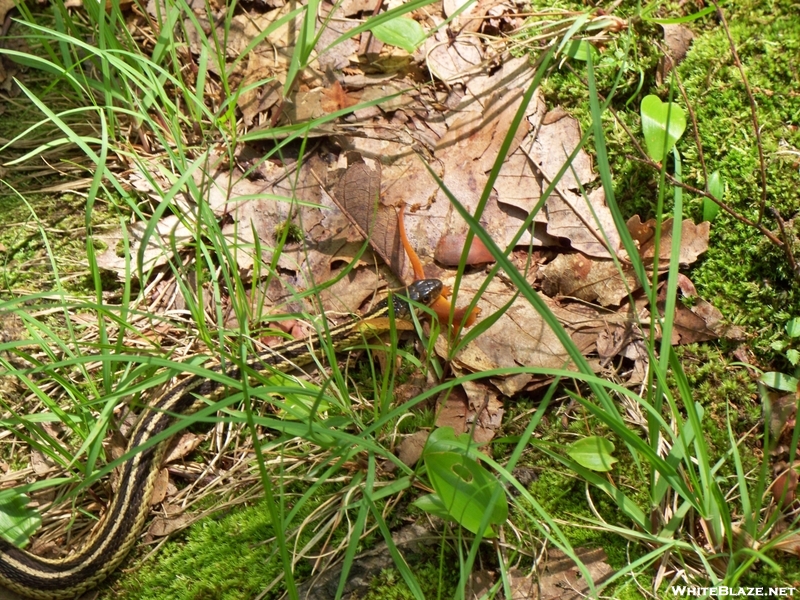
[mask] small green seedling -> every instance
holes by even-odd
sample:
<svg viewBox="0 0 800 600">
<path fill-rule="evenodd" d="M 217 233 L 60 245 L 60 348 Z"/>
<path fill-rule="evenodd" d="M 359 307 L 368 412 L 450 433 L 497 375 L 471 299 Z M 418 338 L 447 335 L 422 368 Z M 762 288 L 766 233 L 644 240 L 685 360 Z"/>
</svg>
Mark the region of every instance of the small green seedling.
<svg viewBox="0 0 800 600">
<path fill-rule="evenodd" d="M 606 472 L 612 470 L 614 463 L 619 460 L 611 456 L 615 448 L 614 444 L 604 438 L 596 436 L 591 436 L 579 440 L 568 446 L 566 452 L 575 462 L 584 467 L 591 470 L 601 472 Z"/>
<path fill-rule="evenodd" d="M 725 186 L 719 171 L 714 171 L 709 177 L 707 184 L 707 191 L 720 201 L 723 197 Z M 703 198 L 703 221 L 713 221 L 719 211 L 719 205 L 715 202 L 708 198 Z"/>
<path fill-rule="evenodd" d="M 662 161 L 685 131 L 686 125 L 686 118 L 683 109 L 674 102 L 664 103 L 656 95 L 648 95 L 643 99 L 640 107 L 642 122 L 642 127 L 648 154 L 655 161 Z"/>
<path fill-rule="evenodd" d="M 782 352 L 791 365 L 796 368 L 794 375 L 778 372 L 767 372 L 762 374 L 760 381 L 769 387 L 782 391 L 792 393 L 797 392 L 800 381 L 797 376 L 799 373 L 798 364 L 800 364 L 800 352 L 797 348 L 793 346 L 800 337 L 800 318 L 793 318 L 788 321 L 786 325 L 786 331 L 788 339 L 778 340 L 772 343 L 772 348 L 778 352 Z"/>
<path fill-rule="evenodd" d="M 420 24 L 416 21 L 407 17 L 398 17 L 384 23 L 377 25 L 371 29 L 374 36 L 383 43 L 399 47 L 405 50 L 410 54 L 414 52 L 424 41 L 426 37 L 426 33 Z"/>
</svg>

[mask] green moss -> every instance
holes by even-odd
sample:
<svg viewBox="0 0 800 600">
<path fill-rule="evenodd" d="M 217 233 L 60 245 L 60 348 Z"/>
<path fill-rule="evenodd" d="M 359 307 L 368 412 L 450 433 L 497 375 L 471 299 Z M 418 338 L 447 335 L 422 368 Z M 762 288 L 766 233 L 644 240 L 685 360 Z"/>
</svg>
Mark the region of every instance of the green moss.
<svg viewBox="0 0 800 600">
<path fill-rule="evenodd" d="M 238 600 L 257 596 L 275 578 L 283 573 L 282 564 L 273 544 L 264 543 L 274 536 L 267 508 L 262 503 L 248 509 L 239 508 L 228 514 L 206 519 L 188 530 L 183 540 L 172 540 L 159 551 L 157 562 L 147 563 L 117 586 L 115 591 L 106 593 L 106 597 L 137 599 L 142 598 L 172 600 Z M 306 569 L 301 565 L 298 571 L 302 572 Z"/>
<path fill-rule="evenodd" d="M 458 570 L 451 567 L 458 558 L 454 556 L 447 556 L 446 567 L 442 566 L 439 556 L 431 555 L 429 562 L 422 562 L 421 557 L 410 565 L 423 593 L 423 597 L 427 599 L 444 598 L 453 598 L 457 589 L 459 574 Z M 399 572 L 395 569 L 388 569 L 381 572 L 380 576 L 374 579 L 368 593 L 364 596 L 362 600 L 414 600 L 415 596 L 410 590 Z"/>
<path fill-rule="evenodd" d="M 6 194 L 0 194 L 0 213 L 3 225 L 0 229 L 0 248 L 6 248 L 0 256 L 0 290 L 24 290 L 30 293 L 54 289 L 56 275 L 66 291 L 87 291 L 95 289 L 89 277 L 89 268 L 85 258 L 86 254 L 85 200 L 78 196 L 68 195 L 54 196 L 33 194 L 27 195 L 25 203 L 5 190 Z M 96 228 L 114 218 L 106 206 L 101 206 L 92 212 L 92 222 Z M 96 239 L 93 246 L 97 252 L 104 250 L 103 243 Z M 108 281 L 110 287 L 117 284 L 113 281 Z"/>
</svg>

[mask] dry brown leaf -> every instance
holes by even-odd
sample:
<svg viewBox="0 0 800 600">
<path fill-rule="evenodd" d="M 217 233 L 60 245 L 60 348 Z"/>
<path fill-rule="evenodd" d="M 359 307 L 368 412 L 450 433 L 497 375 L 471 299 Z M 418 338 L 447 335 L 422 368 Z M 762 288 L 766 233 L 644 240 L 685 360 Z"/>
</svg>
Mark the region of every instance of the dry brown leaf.
<svg viewBox="0 0 800 600">
<path fill-rule="evenodd" d="M 481 569 L 470 573 L 467 583 L 466 597 L 472 600 L 478 600 L 487 596 L 496 579 L 496 573 L 492 571 Z"/>
<path fill-rule="evenodd" d="M 741 339 L 743 333 L 740 328 L 723 323 L 723 318 L 721 312 L 705 300 L 696 299 L 690 308 L 680 303 L 676 306 L 671 343 L 675 345 L 681 345 L 716 339 L 722 337 L 728 339 Z M 659 312 L 664 314 L 664 303 L 658 302 Z"/>
<path fill-rule="evenodd" d="M 476 443 L 485 443 L 491 440 L 501 425 L 504 412 L 502 401 L 496 388 L 481 381 L 467 381 L 461 384 L 468 399 L 468 411 L 466 415 L 467 428 L 472 432 L 472 437 Z"/>
<path fill-rule="evenodd" d="M 482 43 L 478 37 L 460 36 L 455 40 L 450 40 L 445 29 L 439 29 L 435 35 L 427 38 L 425 49 L 426 59 L 426 65 L 434 76 L 447 84 L 465 83 L 471 73 L 475 73 L 483 60 Z"/>
<path fill-rule="evenodd" d="M 603 241 L 603 231 L 615 253 L 620 243 L 601 188 L 596 190 L 587 197 L 592 210 L 579 193 L 578 179 L 584 187 L 596 178 L 588 154 L 580 149 L 570 168 L 558 183 L 556 190 L 549 198 L 544 208 L 535 215 L 535 223 L 546 224 L 546 230 L 534 236 L 536 245 L 559 246 L 558 238 L 566 238 L 574 248 L 594 256 L 608 257 L 609 254 Z M 495 186 L 501 202 L 530 213 L 540 201 L 542 177 L 547 185 L 552 181 L 580 140 L 579 124 L 559 108 L 544 114 L 543 107 L 532 120 L 535 127 L 522 142 L 520 148 L 510 156 Z"/>
<path fill-rule="evenodd" d="M 779 541 L 772 544 L 772 547 L 786 553 L 792 554 L 794 557 L 800 556 L 800 533 L 793 533 L 785 537 Z"/>
<path fill-rule="evenodd" d="M 571 117 L 563 109 L 557 108 L 545 114 L 542 124 L 530 149 L 531 156 L 548 180 L 552 181 L 563 166 L 569 156 L 578 145 L 582 137 L 580 126 L 577 120 Z M 578 181 L 584 186 L 597 178 L 597 174 L 593 170 L 591 158 L 584 150 L 580 150 L 571 164 L 558 183 L 559 190 L 579 192 L 580 188 Z"/>
<path fill-rule="evenodd" d="M 281 109 L 283 115 L 290 123 L 307 122 L 316 119 L 336 110 L 336 109 L 327 94 L 328 91 L 323 88 L 317 88 L 307 91 L 299 91 L 284 102 Z"/>
<path fill-rule="evenodd" d="M 502 15 L 505 11 L 501 8 L 497 10 L 502 3 L 502 0 L 479 0 L 471 4 L 452 21 L 451 29 L 459 31 L 459 37 L 465 33 L 477 33 L 483 28 L 485 21 L 486 14 L 492 12 L 497 16 Z M 466 0 L 445 0 L 443 3 L 444 14 L 449 17 L 466 4 Z"/>
<path fill-rule="evenodd" d="M 518 110 L 529 72 L 526 63 L 515 62 L 507 65 L 493 77 L 481 81 L 486 88 L 480 104 L 461 106 L 448 122 L 448 131 L 439 141 L 435 150 L 437 162 L 442 165 L 444 184 L 466 209 L 474 214 L 498 151 Z M 435 247 L 441 237 L 463 235 L 469 228 L 450 203 L 447 194 L 438 190 L 433 204 L 426 214 L 436 228 L 436 236 L 423 236 L 423 242 L 414 244 L 417 248 Z M 479 221 L 502 247 L 515 235 L 526 214 L 517 214 L 515 219 L 498 205 L 499 198 L 495 193 Z M 525 120 L 515 133 L 510 152 L 514 152 L 530 128 L 529 122 Z M 414 241 L 414 222 L 407 223 L 410 238 Z M 535 101 L 528 107 L 532 115 L 537 110 L 539 103 Z M 508 87 L 498 89 L 504 82 Z"/>
<path fill-rule="evenodd" d="M 572 248 L 591 256 L 606 257 L 610 255 L 605 240 L 607 239 L 612 253 L 618 252 L 621 243 L 614 224 L 613 218 L 605 202 L 605 194 L 602 187 L 591 192 L 585 200 L 581 194 L 561 190 L 559 194 L 551 195 L 546 202 L 547 231 L 550 235 L 568 240 Z"/>
<path fill-rule="evenodd" d="M 769 427 L 772 444 L 771 455 L 776 456 L 789 454 L 791 450 L 791 442 L 796 422 L 798 398 L 798 393 L 784 394 L 780 395 L 776 392 L 770 392 L 767 396 L 767 402 L 769 406 Z"/>
<path fill-rule="evenodd" d="M 353 17 L 360 13 L 371 12 L 374 10 L 375 4 L 375 0 L 344 0 L 340 6 L 340 14 L 347 17 Z"/>
<path fill-rule="evenodd" d="M 374 63 L 378 62 L 380 56 L 385 47 L 391 54 L 391 47 L 386 47 L 383 42 L 369 32 L 366 32 L 360 36 L 360 43 L 357 52 L 362 59 L 368 63 Z"/>
<path fill-rule="evenodd" d="M 467 429 L 466 425 L 468 409 L 468 400 L 466 394 L 461 386 L 455 386 L 449 393 L 445 394 L 437 401 L 436 420 L 436 427 L 452 427 L 456 436 L 464 433 Z"/>
<path fill-rule="evenodd" d="M 358 100 L 350 96 L 344 89 L 339 81 L 335 81 L 331 86 L 323 90 L 323 94 L 326 100 L 322 102 L 322 107 L 326 114 L 343 109 L 358 103 Z"/>
<path fill-rule="evenodd" d="M 379 274 L 375 272 L 374 267 L 370 265 L 363 268 L 354 269 L 332 286 L 323 290 L 320 294 L 323 305 L 330 310 L 347 313 L 363 305 L 366 300 L 373 297 L 378 289 L 384 284 Z M 329 281 L 334 277 L 338 276 L 338 272 L 330 271 L 327 278 L 320 277 L 316 281 Z M 338 271 L 344 270 L 345 266 L 341 266 Z"/>
<path fill-rule="evenodd" d="M 187 526 L 192 521 L 192 515 L 186 513 L 179 507 L 167 503 L 161 505 L 166 515 L 164 516 L 159 515 L 154 518 L 147 531 L 147 536 L 152 538 L 163 537 L 167 536 L 174 532 Z"/>
<path fill-rule="evenodd" d="M 350 65 L 350 58 L 358 51 L 358 41 L 351 37 L 339 42 L 335 45 L 331 46 L 333 42 L 338 40 L 346 33 L 359 25 L 358 21 L 338 18 L 344 15 L 347 16 L 347 10 L 353 10 L 356 2 L 350 2 L 348 7 L 343 3 L 335 14 L 334 18 L 327 21 L 319 34 L 319 39 L 315 48 L 319 70 L 324 73 L 338 73 Z M 324 19 L 328 16 L 321 11 L 320 18 Z M 374 0 L 366 0 L 372 4 Z"/>
<path fill-rule="evenodd" d="M 783 510 L 789 509 L 795 502 L 797 498 L 798 484 L 800 481 L 800 461 L 794 461 L 792 467 L 785 462 L 781 461 L 775 465 L 774 470 L 776 475 L 774 481 L 771 486 L 771 490 L 773 499 Z"/>
<path fill-rule="evenodd" d="M 184 458 L 194 451 L 205 439 L 205 435 L 199 435 L 188 432 L 184 432 L 179 436 L 171 440 L 164 459 L 163 458 L 162 464 L 166 465 L 172 462 L 180 460 Z"/>
<path fill-rule="evenodd" d="M 380 104 L 372 107 L 358 109 L 354 113 L 357 119 L 366 119 L 384 112 L 389 112 L 411 107 L 416 103 L 410 83 L 391 81 L 376 81 L 372 80 L 358 96 L 359 103 L 364 103 L 381 100 Z"/>
<path fill-rule="evenodd" d="M 666 47 L 667 55 L 662 57 L 659 61 L 656 76 L 657 85 L 661 85 L 675 65 L 680 64 L 686 56 L 694 38 L 694 34 L 692 30 L 681 24 L 662 24 L 664 43 Z"/>
<path fill-rule="evenodd" d="M 484 35 L 497 37 L 501 35 L 509 35 L 520 30 L 524 23 L 524 16 L 525 5 L 524 1 L 516 0 L 498 2 L 486 10 L 486 16 L 483 20 L 481 31 Z"/>
<path fill-rule="evenodd" d="M 169 471 L 165 468 L 161 468 L 158 473 L 155 480 L 152 495 L 150 501 L 150 506 L 154 506 L 163 502 L 167 495 L 167 491 L 169 486 Z"/>
<path fill-rule="evenodd" d="M 483 443 L 490 441 L 501 424 L 504 411 L 496 388 L 485 383 L 472 381 L 455 387 L 447 394 L 443 394 L 438 403 L 436 427 L 452 427 L 456 435 L 469 431 L 476 442 Z"/>
<path fill-rule="evenodd" d="M 538 367 L 565 368 L 570 362 L 568 355 L 558 339 L 526 300 L 519 297 L 484 334 L 471 342 L 452 359 L 454 367 L 471 372 L 507 367 L 534 365 Z M 482 310 L 481 317 L 486 318 L 495 313 L 516 296 L 516 289 L 494 278 L 480 298 L 478 305 Z M 520 374 L 492 381 L 504 395 L 510 396 L 521 390 L 536 377 L 532 374 Z M 463 276 L 459 289 L 459 298 L 469 299 L 475 294 L 483 279 L 481 274 Z M 441 356 L 448 356 L 448 343 L 441 335 L 436 344 L 437 353 Z M 555 309 L 559 309 L 554 302 L 544 298 Z"/>
<path fill-rule="evenodd" d="M 407 262 L 405 252 L 401 244 L 397 223 L 397 210 L 392 206 L 388 206 L 381 201 L 381 176 L 380 163 L 375 163 L 375 168 L 368 166 L 360 155 L 352 153 L 348 155 L 348 165 L 330 193 L 341 209 L 359 229 L 375 251 L 391 269 L 398 278 L 403 279 L 404 271 Z"/>
<path fill-rule="evenodd" d="M 690 221 L 683 219 L 681 231 L 681 242 L 679 260 L 681 265 L 691 265 L 699 255 L 708 249 L 708 242 L 710 222 L 704 222 L 697 225 Z M 633 238 L 639 245 L 640 256 L 646 261 L 651 262 L 654 256 L 655 246 L 655 218 L 643 223 L 639 216 L 635 215 L 626 223 Z M 659 257 L 660 261 L 668 260 L 671 252 L 673 218 L 663 220 L 659 245 Z"/>
<path fill-rule="evenodd" d="M 430 432 L 426 430 L 420 430 L 409 436 L 405 437 L 399 445 L 397 451 L 398 458 L 408 467 L 413 468 L 421 457 Z"/>
<path fill-rule="evenodd" d="M 581 600 L 586 597 L 589 588 L 581 573 L 571 558 L 559 550 L 550 548 L 544 568 L 539 577 L 540 600 Z M 575 553 L 578 558 L 587 568 L 596 586 L 612 575 L 614 571 L 609 565 L 604 551 L 600 549 L 575 548 Z"/>
<path fill-rule="evenodd" d="M 565 253 L 559 255 L 544 267 L 542 289 L 547 296 L 568 296 L 591 302 L 597 300 L 602 306 L 619 305 L 628 294 L 639 288 L 632 266 L 623 266 L 624 279 L 617 266 L 612 260 L 596 260 L 579 253 Z"/>
<path fill-rule="evenodd" d="M 647 359 L 646 351 L 643 356 L 639 345 L 643 337 L 642 325 L 647 326 L 649 314 L 636 305 L 632 311 L 630 305 L 625 305 L 613 312 L 581 302 L 565 302 L 556 306 L 553 310 L 582 354 L 588 358 L 590 364 L 596 370 L 603 369 L 614 356 L 623 356 L 635 361 Z M 599 362 L 593 359 L 592 353 L 598 354 Z"/>
<path fill-rule="evenodd" d="M 538 593 L 539 588 L 533 572 L 527 574 L 517 567 L 512 567 L 507 574 L 510 586 L 511 594 L 510 600 L 537 600 L 539 596 Z"/>
</svg>

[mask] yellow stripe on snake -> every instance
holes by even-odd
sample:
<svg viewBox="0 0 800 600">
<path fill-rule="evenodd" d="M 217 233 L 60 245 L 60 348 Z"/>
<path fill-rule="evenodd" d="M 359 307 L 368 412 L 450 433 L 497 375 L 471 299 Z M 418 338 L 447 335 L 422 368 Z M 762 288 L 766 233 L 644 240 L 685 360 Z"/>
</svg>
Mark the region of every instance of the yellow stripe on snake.
<svg viewBox="0 0 800 600">
<path fill-rule="evenodd" d="M 82 547 L 66 558 L 48 559 L 37 556 L 0 539 L 0 584 L 24 596 L 39 600 L 52 600 L 73 598 L 96 586 L 116 568 L 135 544 L 145 524 L 156 477 L 168 443 L 168 439 L 144 449 L 122 464 L 117 494 L 113 498 L 101 522 Z M 222 383 L 194 375 L 175 380 L 153 397 L 130 435 L 126 453 L 147 445 L 148 441 L 174 423 L 179 415 L 191 414 L 209 401 L 219 400 L 228 392 Z M 442 293 L 442 283 L 434 278 L 415 282 L 403 293 L 393 295 L 362 316 L 330 329 L 326 337 L 336 350 L 340 350 L 358 344 L 365 336 L 378 334 L 389 330 L 392 313 L 395 320 L 408 320 L 413 309 L 408 300 L 425 305 L 433 303 Z M 260 354 L 247 362 L 247 368 L 263 373 L 286 371 L 311 363 L 320 351 L 321 341 L 318 336 L 304 340 L 293 340 Z M 229 378 L 239 379 L 243 376 L 239 367 L 233 367 L 224 372 Z M 212 361 L 207 365 L 210 370 L 221 371 L 217 361 Z"/>
</svg>

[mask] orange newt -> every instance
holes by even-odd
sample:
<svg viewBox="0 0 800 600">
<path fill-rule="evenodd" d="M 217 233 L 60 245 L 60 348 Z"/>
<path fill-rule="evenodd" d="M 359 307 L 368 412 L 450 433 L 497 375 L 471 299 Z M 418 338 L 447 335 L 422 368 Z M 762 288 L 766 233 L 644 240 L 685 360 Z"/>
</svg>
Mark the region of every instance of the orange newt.
<svg viewBox="0 0 800 600">
<path fill-rule="evenodd" d="M 400 208 L 398 219 L 398 229 L 401 241 L 413 268 L 415 281 L 426 278 L 422 264 L 418 256 L 408 240 L 404 224 L 404 219 L 405 203 Z M 468 327 L 474 324 L 480 312 L 480 308 L 476 307 L 467 315 L 467 308 L 456 308 L 453 313 L 453 320 L 452 325 L 454 331 L 463 326 Z M 447 323 L 452 309 L 450 301 L 445 298 L 450 295 L 450 288 L 446 287 L 443 291 L 441 296 L 435 301 L 431 308 L 437 315 L 441 323 Z"/>
</svg>

